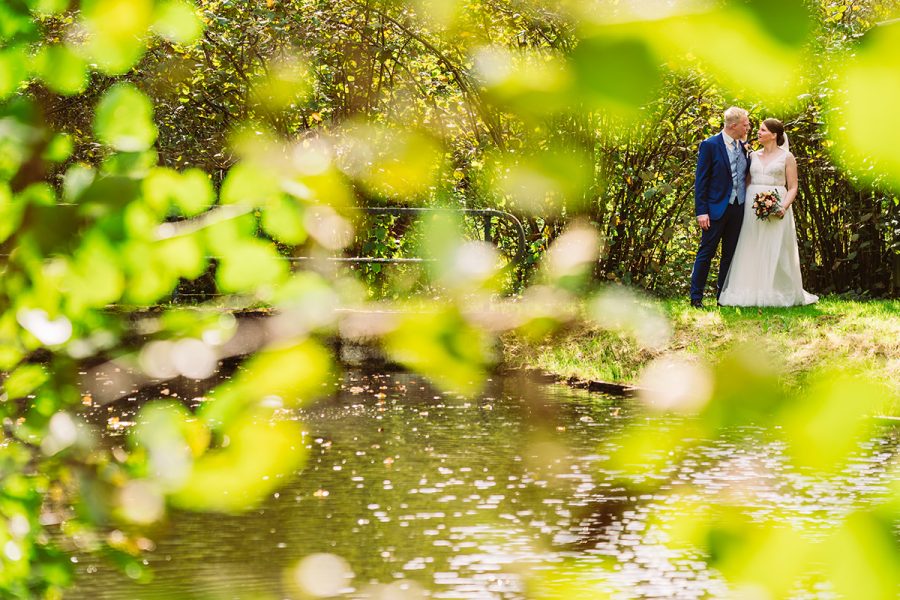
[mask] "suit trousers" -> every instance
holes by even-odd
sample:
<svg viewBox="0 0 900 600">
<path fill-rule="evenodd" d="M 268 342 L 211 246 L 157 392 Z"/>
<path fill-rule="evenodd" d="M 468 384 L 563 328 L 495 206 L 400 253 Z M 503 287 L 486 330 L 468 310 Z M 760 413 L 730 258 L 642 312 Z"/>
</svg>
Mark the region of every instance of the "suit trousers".
<svg viewBox="0 0 900 600">
<path fill-rule="evenodd" d="M 743 221 L 744 211 L 744 205 L 736 203 L 729 204 L 722 218 L 710 221 L 710 227 L 702 233 L 700 242 L 691 277 L 690 297 L 692 301 L 702 300 L 712 262 L 721 241 L 722 252 L 717 280 L 717 297 L 723 286 L 726 276 L 734 255 Z"/>
</svg>

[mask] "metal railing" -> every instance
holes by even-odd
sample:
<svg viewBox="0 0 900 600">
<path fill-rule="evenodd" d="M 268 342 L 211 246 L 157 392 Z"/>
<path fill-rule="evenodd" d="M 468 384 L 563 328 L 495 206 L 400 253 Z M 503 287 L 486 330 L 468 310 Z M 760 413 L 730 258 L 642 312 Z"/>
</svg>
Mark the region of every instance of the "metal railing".
<svg viewBox="0 0 900 600">
<path fill-rule="evenodd" d="M 360 207 L 359 210 L 368 214 L 383 214 L 397 216 L 405 216 L 446 213 L 450 214 L 455 213 L 479 216 L 482 220 L 481 227 L 485 241 L 496 245 L 495 232 L 492 219 L 496 218 L 509 224 L 515 232 L 515 253 L 511 258 L 511 263 L 521 263 L 525 256 L 526 246 L 525 233 L 520 221 L 512 213 L 491 209 L 461 209 L 406 207 Z M 329 261 L 356 263 L 422 263 L 436 260 L 419 257 L 374 257 L 357 256 L 353 257 L 328 257 Z M 292 261 L 302 261 L 311 260 L 311 257 L 288 257 Z"/>
</svg>

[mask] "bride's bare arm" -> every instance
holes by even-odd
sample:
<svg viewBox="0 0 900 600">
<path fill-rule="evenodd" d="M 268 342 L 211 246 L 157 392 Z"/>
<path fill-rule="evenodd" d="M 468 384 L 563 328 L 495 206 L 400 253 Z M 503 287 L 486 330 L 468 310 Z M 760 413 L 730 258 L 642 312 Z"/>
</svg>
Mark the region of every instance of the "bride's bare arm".
<svg viewBox="0 0 900 600">
<path fill-rule="evenodd" d="M 786 158 L 785 167 L 786 184 L 787 192 L 784 204 L 785 208 L 789 207 L 793 202 L 797 194 L 798 188 L 798 175 L 796 159 L 790 152 Z"/>
<path fill-rule="evenodd" d="M 789 152 L 785 160 L 786 196 L 783 200 L 781 216 L 794 201 L 796 197 L 798 189 L 798 178 L 796 158 Z"/>
</svg>

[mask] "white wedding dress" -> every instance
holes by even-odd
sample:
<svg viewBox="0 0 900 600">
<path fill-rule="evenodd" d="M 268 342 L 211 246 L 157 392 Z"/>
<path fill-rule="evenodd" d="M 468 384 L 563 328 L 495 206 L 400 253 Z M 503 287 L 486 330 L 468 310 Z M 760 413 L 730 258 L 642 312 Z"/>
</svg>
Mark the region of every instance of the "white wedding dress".
<svg viewBox="0 0 900 600">
<path fill-rule="evenodd" d="M 802 285 L 799 254 L 793 212 L 790 206 L 781 220 L 774 215 L 765 220 L 758 220 L 751 207 L 757 192 L 777 190 L 782 199 L 786 197 L 785 163 L 788 153 L 781 150 L 768 163 L 764 163 L 757 152 L 751 153 L 750 182 L 746 190 L 743 222 L 734 257 L 719 298 L 719 304 L 729 306 L 768 306 L 781 307 L 812 304 L 817 301 L 818 297 L 805 291 Z"/>
</svg>

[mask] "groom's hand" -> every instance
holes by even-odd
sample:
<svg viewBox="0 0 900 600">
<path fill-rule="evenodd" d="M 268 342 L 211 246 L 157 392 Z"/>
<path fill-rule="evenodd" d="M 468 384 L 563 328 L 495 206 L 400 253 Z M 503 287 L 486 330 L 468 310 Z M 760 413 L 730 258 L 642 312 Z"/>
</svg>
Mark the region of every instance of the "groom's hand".
<svg viewBox="0 0 900 600">
<path fill-rule="evenodd" d="M 697 216 L 697 221 L 702 230 L 708 230 L 710 226 L 710 219 L 708 214 L 707 214 Z"/>
</svg>

